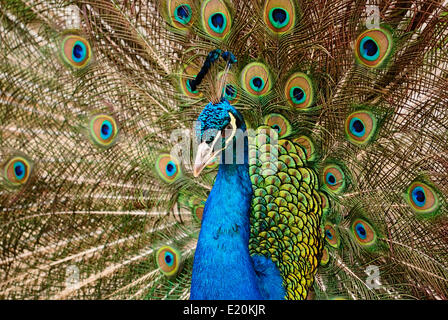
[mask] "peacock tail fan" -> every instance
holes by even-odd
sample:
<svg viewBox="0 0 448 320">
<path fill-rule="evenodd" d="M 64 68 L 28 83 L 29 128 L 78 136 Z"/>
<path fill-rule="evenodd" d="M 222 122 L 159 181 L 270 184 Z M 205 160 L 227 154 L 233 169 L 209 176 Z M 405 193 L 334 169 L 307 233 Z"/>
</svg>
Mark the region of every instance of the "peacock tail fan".
<svg viewBox="0 0 448 320">
<path fill-rule="evenodd" d="M 441 1 L 395 1 L 372 6 L 364 1 L 217 0 L 81 1 L 13 1 L 1 1 L 0 128 L 0 239 L 0 297 L 6 299 L 189 299 L 194 254 L 205 202 L 215 180 L 219 159 L 209 164 L 199 178 L 192 177 L 193 122 L 207 103 L 225 98 L 244 115 L 250 135 L 250 172 L 254 194 L 252 201 L 249 252 L 270 257 L 280 271 L 287 299 L 448 299 L 448 251 L 447 228 L 448 162 L 447 55 L 448 9 Z M 231 66 L 222 59 L 213 65 L 199 86 L 195 81 L 209 53 L 216 49 L 233 52 L 238 61 Z M 189 147 L 178 146 L 185 138 Z"/>
</svg>

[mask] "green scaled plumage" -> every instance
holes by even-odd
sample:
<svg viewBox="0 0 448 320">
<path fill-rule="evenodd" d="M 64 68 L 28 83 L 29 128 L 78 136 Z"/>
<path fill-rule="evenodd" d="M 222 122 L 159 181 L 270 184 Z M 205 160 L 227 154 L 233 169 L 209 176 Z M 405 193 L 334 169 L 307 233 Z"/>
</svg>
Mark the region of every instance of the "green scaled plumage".
<svg viewBox="0 0 448 320">
<path fill-rule="evenodd" d="M 378 5 L 380 24 L 369 27 L 365 3 L 352 0 L 322 1 L 254 0 L 172 0 L 128 1 L 90 0 L 24 1 L 0 1 L 1 20 L 0 63 L 0 161 L 2 176 L 0 180 L 0 275 L 0 299 L 188 299 L 194 255 L 205 202 L 215 180 L 217 163 L 210 164 L 199 178 L 192 177 L 192 124 L 208 101 L 217 102 L 222 94 L 242 113 L 252 134 L 250 174 L 255 195 L 252 201 L 250 250 L 271 257 L 281 272 L 289 299 L 448 299 L 448 244 L 447 237 L 448 153 L 448 56 L 447 52 L 448 10 L 441 1 L 395 1 Z M 201 85 L 193 92 L 189 82 L 196 76 L 209 52 L 217 48 L 231 51 L 239 61 L 228 70 L 223 62 L 212 67 Z M 263 143 L 262 131 L 272 132 L 280 142 Z M 278 153 L 277 163 L 267 156 L 268 149 Z"/>
<path fill-rule="evenodd" d="M 271 257 L 272 261 L 277 265 L 284 280 L 283 284 L 288 299 L 305 299 L 313 283 L 321 253 L 323 241 L 319 227 L 322 215 L 322 204 L 321 197 L 318 191 L 319 186 L 317 174 L 315 170 L 306 166 L 306 154 L 300 147 L 289 140 L 282 139 L 277 142 L 279 135 L 276 130 L 266 126 L 258 128 L 250 146 L 249 171 L 253 185 L 254 196 L 252 201 L 251 226 L 251 234 L 249 244 L 250 253 Z"/>
</svg>

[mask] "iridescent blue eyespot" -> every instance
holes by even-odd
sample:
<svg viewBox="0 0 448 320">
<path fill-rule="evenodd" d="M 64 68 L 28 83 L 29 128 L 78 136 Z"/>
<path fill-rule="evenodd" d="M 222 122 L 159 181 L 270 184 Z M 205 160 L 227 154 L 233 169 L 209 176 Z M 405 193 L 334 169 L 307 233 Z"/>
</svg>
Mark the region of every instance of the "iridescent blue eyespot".
<svg viewBox="0 0 448 320">
<path fill-rule="evenodd" d="M 113 127 L 112 123 L 108 120 L 104 120 L 101 126 L 101 128 L 100 135 L 102 139 L 106 140 L 110 138 L 113 133 Z"/>
<path fill-rule="evenodd" d="M 66 34 L 62 39 L 60 50 L 61 56 L 64 62 L 69 66 L 74 68 L 79 69 L 86 67 L 91 59 L 92 55 L 92 51 L 89 42 L 85 38 L 78 35 L 72 34 Z"/>
<path fill-rule="evenodd" d="M 25 176 L 26 170 L 25 164 L 21 161 L 16 161 L 18 162 L 14 163 L 14 172 L 15 176 L 18 180 L 22 180 Z"/>
<path fill-rule="evenodd" d="M 231 29 L 232 25 L 232 16 L 229 11 L 227 7 L 226 0 L 200 0 L 201 6 L 201 17 L 202 25 L 204 30 L 209 36 L 213 38 L 222 39 L 226 37 L 229 33 Z"/>
<path fill-rule="evenodd" d="M 365 128 L 364 124 L 361 119 L 355 117 L 351 119 L 350 124 L 350 131 L 354 136 L 359 137 L 363 137 L 365 134 Z"/>
<path fill-rule="evenodd" d="M 6 183 L 11 187 L 17 187 L 26 183 L 30 176 L 32 169 L 32 162 L 24 157 L 20 156 L 15 156 L 10 159 L 3 167 L 3 178 L 6 179 Z"/>
<path fill-rule="evenodd" d="M 182 4 L 178 6 L 177 6 L 175 10 L 175 19 L 182 24 L 188 24 L 191 20 L 192 15 L 192 11 L 190 5 L 186 4 Z"/>
<path fill-rule="evenodd" d="M 264 89 L 264 81 L 261 77 L 255 76 L 257 77 L 253 77 L 250 81 L 250 86 L 254 91 L 259 92 Z"/>
<path fill-rule="evenodd" d="M 275 125 L 270 126 L 275 130 L 280 134 L 281 134 L 281 129 L 279 125 L 277 124 L 273 124 Z"/>
<path fill-rule="evenodd" d="M 421 207 L 425 206 L 426 202 L 426 197 L 425 192 L 423 188 L 418 186 L 419 187 L 415 187 L 412 191 L 412 199 L 413 201 L 416 206 Z"/>
<path fill-rule="evenodd" d="M 235 87 L 233 85 L 229 84 L 225 86 L 224 94 L 225 98 L 226 98 L 230 101 L 231 101 L 237 97 L 237 91 Z"/>
<path fill-rule="evenodd" d="M 298 87 L 292 87 L 290 90 L 290 97 L 293 103 L 296 104 L 300 104 L 305 102 L 307 98 L 305 91 L 302 88 Z"/>
<path fill-rule="evenodd" d="M 326 176 L 326 179 L 327 183 L 333 186 L 337 183 L 336 177 L 330 172 L 328 172 Z"/>
<path fill-rule="evenodd" d="M 156 162 L 156 168 L 157 172 L 162 179 L 167 182 L 170 183 L 174 182 L 182 176 L 182 169 L 179 160 L 169 154 L 160 154 Z"/>
<path fill-rule="evenodd" d="M 373 61 L 379 58 L 380 52 L 378 44 L 374 39 L 368 36 L 366 36 L 361 40 L 360 45 L 360 51 L 363 58 L 369 61 Z"/>
<path fill-rule="evenodd" d="M 172 253 L 170 252 L 165 252 L 165 254 L 164 258 L 167 265 L 171 267 L 172 266 L 174 261 L 174 257 Z"/>
<path fill-rule="evenodd" d="M 334 227 L 328 222 L 327 222 L 324 227 L 324 230 L 325 238 L 328 244 L 335 248 L 339 247 L 339 244 L 340 242 L 338 234 Z"/>
<path fill-rule="evenodd" d="M 269 75 L 269 71 L 267 67 L 263 64 L 258 62 L 252 62 L 245 66 L 241 73 L 241 80 L 242 88 L 250 94 L 250 95 L 258 97 L 263 96 L 269 92 L 272 86 L 272 82 Z"/>
<path fill-rule="evenodd" d="M 77 62 L 77 63 L 81 62 L 86 58 L 87 50 L 87 49 L 84 43 L 80 41 L 76 41 L 73 47 L 72 53 L 72 57 L 73 61 Z"/>
<path fill-rule="evenodd" d="M 166 166 L 166 174 L 170 177 L 171 177 L 177 172 L 177 168 L 175 163 L 173 161 L 169 161 Z"/>
<path fill-rule="evenodd" d="M 408 188 L 405 196 L 408 202 L 416 213 L 424 214 L 428 217 L 436 214 L 440 206 L 440 202 L 439 198 L 438 193 L 435 188 L 431 186 L 426 183 L 419 181 L 414 181 Z"/>
<path fill-rule="evenodd" d="M 278 138 L 283 138 L 291 134 L 292 130 L 292 126 L 286 118 L 280 114 L 273 113 L 268 115 L 267 115 L 264 120 L 264 124 L 270 127 L 275 130 L 278 134 Z"/>
<path fill-rule="evenodd" d="M 375 230 L 370 223 L 365 220 L 361 218 L 356 218 L 358 219 L 354 219 L 350 227 L 351 233 L 356 241 L 362 246 L 366 249 L 373 246 L 376 242 L 378 236 Z"/>
<path fill-rule="evenodd" d="M 156 256 L 156 261 L 160 271 L 169 278 L 177 276 L 181 269 L 182 264 L 181 261 L 181 254 L 175 248 L 168 246 L 163 246 L 157 251 Z"/>
<path fill-rule="evenodd" d="M 358 223 L 357 225 L 356 223 L 355 229 L 359 238 L 363 240 L 366 239 L 367 235 L 367 231 L 366 230 L 362 224 L 363 223 Z"/>
<path fill-rule="evenodd" d="M 104 114 L 100 114 L 91 118 L 90 123 L 90 135 L 94 143 L 103 148 L 108 148 L 112 146 L 116 140 L 118 132 L 118 127 L 115 119 L 108 115 Z"/>
<path fill-rule="evenodd" d="M 196 94 L 198 93 L 197 89 L 194 91 L 192 91 L 191 84 L 190 82 L 193 80 L 189 79 L 186 82 L 186 86 L 188 91 L 191 93 Z"/>
<path fill-rule="evenodd" d="M 208 23 L 210 28 L 215 32 L 219 34 L 223 33 L 225 29 L 227 24 L 227 20 L 224 14 L 223 14 L 219 12 L 212 14 L 209 18 Z"/>
<path fill-rule="evenodd" d="M 277 7 L 273 7 L 269 12 L 269 20 L 273 27 L 279 29 L 280 29 L 284 27 L 289 23 L 290 19 L 289 13 L 285 10 L 285 9 Z"/>
</svg>

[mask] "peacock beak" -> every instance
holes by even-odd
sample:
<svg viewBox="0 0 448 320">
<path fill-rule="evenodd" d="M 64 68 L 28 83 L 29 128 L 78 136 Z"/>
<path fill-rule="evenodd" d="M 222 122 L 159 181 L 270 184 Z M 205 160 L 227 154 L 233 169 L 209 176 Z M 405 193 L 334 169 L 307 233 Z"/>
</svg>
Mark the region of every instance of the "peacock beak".
<svg viewBox="0 0 448 320">
<path fill-rule="evenodd" d="M 194 177 L 198 177 L 204 168 L 215 159 L 215 157 L 222 151 L 220 150 L 213 152 L 213 146 L 214 144 L 211 146 L 205 142 L 202 142 L 198 147 L 197 153 L 193 169 L 193 175 Z M 217 136 L 220 137 L 220 135 Z"/>
<path fill-rule="evenodd" d="M 193 169 L 193 176 L 198 177 L 204 168 L 209 164 L 215 160 L 215 159 L 225 148 L 232 140 L 235 135 L 236 131 L 236 120 L 234 116 L 230 113 L 229 114 L 231 120 L 229 124 L 230 128 L 230 135 L 224 134 L 224 130 L 219 132 L 216 135 L 214 141 L 210 144 L 203 142 L 199 144 L 197 152 Z M 225 147 L 223 148 L 217 146 L 221 141 L 222 137 L 227 137 L 225 143 Z"/>
</svg>

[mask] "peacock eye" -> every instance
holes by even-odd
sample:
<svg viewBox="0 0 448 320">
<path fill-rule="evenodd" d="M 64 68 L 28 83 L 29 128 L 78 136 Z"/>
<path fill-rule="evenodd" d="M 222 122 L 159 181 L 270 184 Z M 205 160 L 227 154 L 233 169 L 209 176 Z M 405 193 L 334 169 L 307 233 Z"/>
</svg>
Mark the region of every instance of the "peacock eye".
<svg viewBox="0 0 448 320">
<path fill-rule="evenodd" d="M 314 160 L 314 159 L 316 156 L 315 147 L 313 142 L 309 137 L 305 136 L 301 136 L 299 137 L 294 139 L 293 141 L 303 148 L 306 154 L 306 159 L 310 161 Z"/>
<path fill-rule="evenodd" d="M 320 265 L 324 266 L 328 264 L 329 260 L 329 254 L 328 249 L 326 246 L 323 248 L 321 260 L 320 263 Z"/>
<path fill-rule="evenodd" d="M 156 255 L 156 259 L 159 269 L 165 276 L 169 277 L 176 276 L 180 270 L 181 266 L 180 261 L 181 256 L 179 252 L 175 249 L 169 246 L 164 246 L 157 251 Z"/>
<path fill-rule="evenodd" d="M 231 16 L 223 0 L 207 0 L 203 2 L 201 9 L 202 20 L 202 24 L 205 30 L 210 36 L 218 38 L 224 38 L 229 32 L 231 27 L 232 21 Z"/>
<path fill-rule="evenodd" d="M 349 115 L 345 122 L 345 132 L 347 137 L 349 141 L 355 144 L 362 145 L 369 143 L 374 137 L 376 131 L 377 125 L 376 119 L 372 113 L 368 111 L 358 111 Z"/>
<path fill-rule="evenodd" d="M 351 231 L 353 236 L 358 243 L 363 246 L 370 246 L 376 242 L 377 236 L 375 231 L 373 227 L 366 221 L 362 219 L 358 219 L 354 220 L 351 227 Z"/>
<path fill-rule="evenodd" d="M 175 158 L 168 154 L 161 154 L 157 159 L 155 167 L 158 174 L 165 182 L 171 183 L 175 181 L 180 178 L 182 174 L 180 165 L 179 161 Z"/>
<path fill-rule="evenodd" d="M 62 41 L 61 54 L 63 59 L 65 63 L 75 68 L 79 69 L 85 67 L 89 62 L 92 56 L 90 43 L 84 38 L 80 36 L 74 35 L 67 35 Z"/>
<path fill-rule="evenodd" d="M 116 140 L 118 132 L 118 126 L 114 118 L 108 115 L 102 114 L 93 117 L 90 121 L 90 135 L 94 143 L 100 147 L 107 148 L 113 145 Z"/>
<path fill-rule="evenodd" d="M 290 76 L 284 88 L 284 92 L 286 99 L 290 105 L 296 108 L 300 109 L 304 109 L 308 108 L 313 104 L 314 94 L 312 81 L 307 75 L 303 73 L 297 72 Z"/>
<path fill-rule="evenodd" d="M 12 186 L 19 186 L 24 184 L 28 181 L 32 168 L 31 162 L 27 159 L 21 156 L 17 156 L 10 159 L 6 164 L 4 168 L 4 177 L 8 183 Z"/>
<path fill-rule="evenodd" d="M 250 86 L 255 92 L 259 92 L 263 89 L 265 85 L 264 81 L 261 77 L 255 76 L 250 81 Z"/>
<path fill-rule="evenodd" d="M 235 87 L 233 85 L 229 84 L 225 86 L 224 93 L 225 98 L 229 100 L 231 103 L 237 96 L 237 91 Z"/>
<path fill-rule="evenodd" d="M 324 185 L 328 191 L 332 192 L 335 194 L 339 194 L 345 189 L 346 185 L 346 177 L 341 167 L 335 164 L 331 164 L 326 166 L 323 170 L 323 179 Z"/>
<path fill-rule="evenodd" d="M 188 97 L 193 98 L 197 98 L 201 95 L 200 94 L 197 88 L 194 90 L 192 90 L 192 82 L 193 80 L 196 76 L 199 71 L 199 70 L 194 64 L 185 65 L 181 73 L 180 80 L 181 89 L 184 94 Z"/>
<path fill-rule="evenodd" d="M 264 20 L 269 29 L 273 32 L 279 34 L 285 33 L 289 31 L 294 27 L 295 21 L 295 6 L 292 0 L 267 0 L 264 7 Z"/>
<path fill-rule="evenodd" d="M 418 181 L 414 181 L 409 187 L 407 191 L 407 198 L 408 202 L 413 210 L 417 213 L 433 213 L 438 209 L 440 205 L 437 193 L 436 193 L 432 187 L 425 183 Z"/>
<path fill-rule="evenodd" d="M 237 81 L 235 76 L 233 73 L 229 72 L 220 72 L 218 75 L 217 80 L 217 84 L 219 88 L 224 82 L 225 84 L 222 90 L 222 96 L 226 99 L 232 104 L 235 104 L 239 99 L 239 89 L 237 85 Z"/>
<path fill-rule="evenodd" d="M 202 205 L 198 205 L 193 208 L 193 214 L 196 221 L 202 221 L 203 214 L 204 210 L 204 204 L 200 204 Z"/>
<path fill-rule="evenodd" d="M 184 30 L 191 26 L 194 21 L 194 15 L 192 7 L 192 0 L 167 0 L 168 9 L 168 13 L 171 21 L 174 26 L 179 29 Z"/>
<path fill-rule="evenodd" d="M 187 81 L 186 79 L 186 85 L 188 92 L 192 93 L 193 94 L 197 94 L 198 92 L 196 88 L 196 90 L 192 90 L 192 81 L 193 81 L 192 79 L 188 79 Z"/>
<path fill-rule="evenodd" d="M 368 30 L 364 32 L 357 38 L 355 46 L 355 55 L 359 63 L 372 68 L 380 66 L 388 57 L 392 51 L 392 42 L 393 44 L 392 36 L 388 30 L 382 28 L 380 29 L 374 29 Z"/>
<path fill-rule="evenodd" d="M 330 207 L 329 201 L 327 195 L 323 193 L 320 193 L 320 195 L 322 203 L 322 209 L 323 213 L 329 212 L 328 211 Z"/>
<path fill-rule="evenodd" d="M 266 66 L 262 64 L 257 62 L 253 62 L 248 64 L 243 70 L 241 74 L 241 80 L 242 86 L 247 92 L 253 96 L 262 96 L 269 92 L 271 88 L 271 84 L 269 72 Z"/>
<path fill-rule="evenodd" d="M 185 25 L 186 23 L 187 25 L 190 21 L 192 16 L 192 12 L 191 7 L 187 4 L 182 4 L 178 6 L 177 6 L 175 10 L 175 19 L 179 22 Z"/>
<path fill-rule="evenodd" d="M 336 230 L 330 223 L 326 223 L 324 227 L 324 232 L 325 238 L 328 244 L 336 248 L 338 247 L 340 242 L 339 240 L 339 236 Z"/>
<path fill-rule="evenodd" d="M 266 116 L 264 120 L 265 124 L 270 127 L 278 133 L 279 138 L 282 138 L 290 134 L 292 130 L 292 127 L 288 120 L 283 116 L 279 114 L 271 114 L 267 116 Z"/>
</svg>

